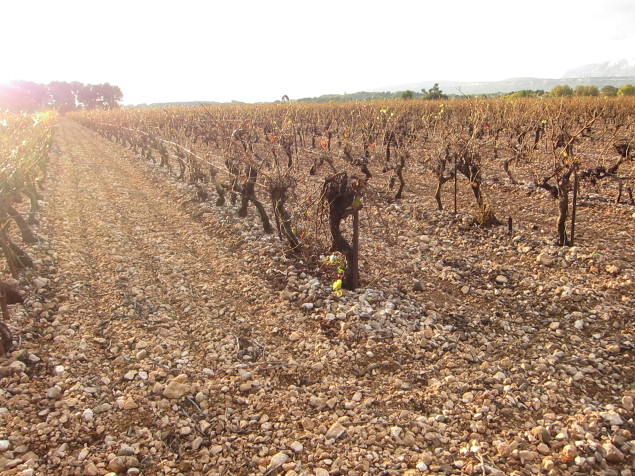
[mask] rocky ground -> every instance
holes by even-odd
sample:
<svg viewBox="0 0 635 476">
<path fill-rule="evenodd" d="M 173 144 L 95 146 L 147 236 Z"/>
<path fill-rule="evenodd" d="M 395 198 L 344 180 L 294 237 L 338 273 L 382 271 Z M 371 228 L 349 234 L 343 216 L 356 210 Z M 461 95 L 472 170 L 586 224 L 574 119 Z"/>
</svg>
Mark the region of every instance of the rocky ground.
<svg viewBox="0 0 635 476">
<path fill-rule="evenodd" d="M 234 207 L 188 202 L 194 192 L 126 151 L 71 122 L 63 121 L 57 136 L 57 151 L 50 164 L 38 234 L 42 242 L 29 249 L 37 265 L 20 279 L 28 300 L 11 308 L 17 350 L 0 361 L 0 474 L 212 474 L 241 475 L 482 474 L 631 475 L 635 469 L 634 260 L 635 207 L 588 201 L 581 209 L 587 220 L 578 247 L 561 248 L 551 245 L 553 216 L 543 224 L 525 215 L 510 235 L 504 227 L 484 230 L 471 225 L 470 215 L 440 212 L 413 194 L 385 208 L 367 206 L 366 218 L 385 225 L 362 234 L 362 289 L 336 296 L 323 265 L 285 258 L 277 237 L 263 234 L 253 210 L 247 219 L 237 218 Z M 510 191 L 502 184 L 490 187 L 491 196 L 517 193 L 514 203 L 527 201 L 522 191 Z"/>
</svg>

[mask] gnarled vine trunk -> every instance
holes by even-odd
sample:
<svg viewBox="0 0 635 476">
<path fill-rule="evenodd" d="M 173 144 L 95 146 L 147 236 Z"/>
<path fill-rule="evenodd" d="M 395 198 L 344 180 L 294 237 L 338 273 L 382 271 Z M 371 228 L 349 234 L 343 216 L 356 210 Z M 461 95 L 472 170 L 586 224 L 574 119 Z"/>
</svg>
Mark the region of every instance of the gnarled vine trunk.
<svg viewBox="0 0 635 476">
<path fill-rule="evenodd" d="M 331 252 L 338 251 L 346 257 L 347 264 L 342 281 L 342 288 L 353 290 L 359 286 L 359 273 L 357 260 L 358 256 L 358 223 L 357 214 L 361 206 L 360 195 L 363 181 L 354 176 L 349 178 L 346 172 L 341 172 L 325 179 L 323 190 L 323 196 L 329 204 L 329 227 L 332 235 Z M 353 215 L 353 245 L 349 244 L 341 232 L 341 221 L 350 215 Z"/>
<path fill-rule="evenodd" d="M 247 217 L 247 208 L 250 201 L 256 208 L 260 216 L 263 227 L 264 233 L 271 233 L 273 232 L 268 215 L 262 203 L 257 198 L 255 192 L 255 187 L 257 175 L 256 169 L 251 166 L 247 166 L 247 177 L 240 191 L 241 195 L 241 205 L 238 211 L 238 215 L 241 217 Z"/>
</svg>

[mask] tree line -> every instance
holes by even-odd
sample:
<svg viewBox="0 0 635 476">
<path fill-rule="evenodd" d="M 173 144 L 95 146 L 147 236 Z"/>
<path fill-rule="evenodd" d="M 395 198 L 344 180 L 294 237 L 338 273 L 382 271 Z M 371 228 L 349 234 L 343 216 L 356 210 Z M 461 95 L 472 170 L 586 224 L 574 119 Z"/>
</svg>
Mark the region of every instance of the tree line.
<svg viewBox="0 0 635 476">
<path fill-rule="evenodd" d="M 13 81 L 7 86 L 0 86 L 0 109 L 15 111 L 32 112 L 44 109 L 54 109 L 62 113 L 78 110 L 107 109 L 118 108 L 123 97 L 120 87 L 106 83 L 94 85 L 81 83 L 76 81 L 70 82 L 53 81 L 48 84 L 44 84 L 27 81 Z"/>
</svg>

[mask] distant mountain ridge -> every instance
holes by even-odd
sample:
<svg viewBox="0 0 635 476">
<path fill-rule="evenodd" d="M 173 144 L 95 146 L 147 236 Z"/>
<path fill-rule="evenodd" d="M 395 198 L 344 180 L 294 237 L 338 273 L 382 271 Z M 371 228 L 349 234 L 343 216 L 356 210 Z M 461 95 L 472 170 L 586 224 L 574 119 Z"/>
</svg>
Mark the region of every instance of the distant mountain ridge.
<svg viewBox="0 0 635 476">
<path fill-rule="evenodd" d="M 620 87 L 626 84 L 635 84 L 635 60 L 622 59 L 615 61 L 608 61 L 601 63 L 589 64 L 568 70 L 562 78 L 535 78 L 529 77 L 513 78 L 489 82 L 472 82 L 445 80 L 427 81 L 397 85 L 388 87 L 371 89 L 370 92 L 388 91 L 392 92 L 410 90 L 418 92 L 422 89 L 429 90 L 436 83 L 445 94 L 458 95 L 464 94 L 466 95 L 508 93 L 524 90 L 540 90 L 549 91 L 558 85 L 568 85 L 572 87 L 589 85 L 601 88 L 608 85 Z"/>
<path fill-rule="evenodd" d="M 600 63 L 589 64 L 571 69 L 564 74 L 563 78 L 599 77 L 635 77 L 635 58 L 633 59 L 622 59 L 615 61 L 608 61 Z"/>
<path fill-rule="evenodd" d="M 507 93 L 524 90 L 540 90 L 549 91 L 558 85 L 568 85 L 572 87 L 589 85 L 601 88 L 608 85 L 620 87 L 626 84 L 635 84 L 635 73 L 631 76 L 599 77 L 584 77 L 553 79 L 541 78 L 514 78 L 491 82 L 466 82 L 442 80 L 403 84 L 385 88 L 372 89 L 371 91 L 388 91 L 392 92 L 410 90 L 415 91 L 428 90 L 436 83 L 445 94 L 459 95 L 463 94 L 468 95 Z"/>
</svg>

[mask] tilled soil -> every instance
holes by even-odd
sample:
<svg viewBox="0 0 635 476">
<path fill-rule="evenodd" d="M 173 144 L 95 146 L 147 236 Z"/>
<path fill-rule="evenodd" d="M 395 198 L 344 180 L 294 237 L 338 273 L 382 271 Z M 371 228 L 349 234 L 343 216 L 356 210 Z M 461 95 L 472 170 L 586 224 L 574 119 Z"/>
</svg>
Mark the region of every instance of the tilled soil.
<svg viewBox="0 0 635 476">
<path fill-rule="evenodd" d="M 64 120 L 57 134 L 57 151 L 50 163 L 38 233 L 42 242 L 30 250 L 37 265 L 21 279 L 28 292 L 25 306 L 12 306 L 12 326 L 18 349 L 0 362 L 0 473 L 5 474 L 461 474 L 631 474 L 635 468 L 633 291 L 634 269 L 629 248 L 620 257 L 598 241 L 574 248 L 557 248 L 519 228 L 511 238 L 501 229 L 481 230 L 444 212 L 422 211 L 408 199 L 385 210 L 381 219 L 401 223 L 417 218 L 415 226 L 402 226 L 381 264 L 362 260 L 365 286 L 337 297 L 330 281 L 307 263 L 285 258 L 278 237 L 263 234 L 253 211 L 247 219 L 236 218 L 235 207 L 194 202 L 188 187 L 71 121 Z M 632 245 L 632 236 L 616 233 L 616 238 Z M 377 244 L 363 237 L 362 247 L 371 248 Z"/>
</svg>

